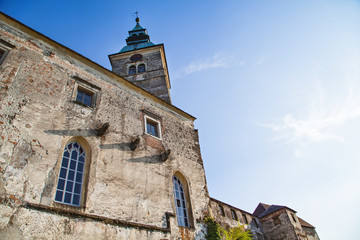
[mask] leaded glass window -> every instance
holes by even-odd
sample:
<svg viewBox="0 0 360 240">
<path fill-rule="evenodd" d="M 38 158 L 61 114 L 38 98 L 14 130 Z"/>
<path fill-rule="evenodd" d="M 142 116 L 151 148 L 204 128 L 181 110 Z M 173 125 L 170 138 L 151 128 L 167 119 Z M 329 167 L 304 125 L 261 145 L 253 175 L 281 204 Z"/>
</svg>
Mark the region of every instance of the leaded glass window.
<svg viewBox="0 0 360 240">
<path fill-rule="evenodd" d="M 80 206 L 83 181 L 84 169 L 85 164 L 86 154 L 84 150 L 78 142 L 72 142 L 67 145 L 64 150 L 62 161 L 59 174 L 57 189 L 55 197 L 55 201 L 66 204 L 76 206 Z"/>
<path fill-rule="evenodd" d="M 177 221 L 179 226 L 189 227 L 189 223 L 187 210 L 186 203 L 185 194 L 182 182 L 176 177 L 174 175 L 173 180 L 173 185 L 174 199 L 176 207 L 176 211 Z"/>
</svg>

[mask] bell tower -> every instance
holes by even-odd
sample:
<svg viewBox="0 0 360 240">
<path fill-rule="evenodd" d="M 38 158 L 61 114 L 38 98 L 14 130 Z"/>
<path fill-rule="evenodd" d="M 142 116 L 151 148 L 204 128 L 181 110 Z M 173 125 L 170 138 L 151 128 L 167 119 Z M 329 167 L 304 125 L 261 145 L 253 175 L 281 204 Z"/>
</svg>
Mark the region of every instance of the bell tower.
<svg viewBox="0 0 360 240">
<path fill-rule="evenodd" d="M 137 16 L 135 28 L 128 32 L 129 36 L 126 40 L 126 45 L 117 53 L 109 55 L 109 57 L 112 67 L 113 72 L 149 92 L 159 98 L 171 104 L 171 100 L 169 90 L 171 88 L 165 54 L 164 45 L 162 44 L 156 44 L 152 43 L 146 29 L 140 26 L 139 22 L 141 22 Z"/>
</svg>

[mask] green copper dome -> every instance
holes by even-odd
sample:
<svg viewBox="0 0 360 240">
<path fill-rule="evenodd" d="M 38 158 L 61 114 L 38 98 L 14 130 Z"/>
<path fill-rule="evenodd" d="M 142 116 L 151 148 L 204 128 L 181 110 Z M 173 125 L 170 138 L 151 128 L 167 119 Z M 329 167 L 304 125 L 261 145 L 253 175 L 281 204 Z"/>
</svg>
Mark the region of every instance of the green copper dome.
<svg viewBox="0 0 360 240">
<path fill-rule="evenodd" d="M 125 52 L 143 48 L 155 45 L 150 41 L 150 38 L 145 27 L 144 29 L 139 23 L 140 22 L 139 18 L 136 18 L 136 26 L 130 31 L 129 32 L 129 36 L 126 40 L 127 46 L 125 46 L 119 51 L 121 52 Z"/>
</svg>

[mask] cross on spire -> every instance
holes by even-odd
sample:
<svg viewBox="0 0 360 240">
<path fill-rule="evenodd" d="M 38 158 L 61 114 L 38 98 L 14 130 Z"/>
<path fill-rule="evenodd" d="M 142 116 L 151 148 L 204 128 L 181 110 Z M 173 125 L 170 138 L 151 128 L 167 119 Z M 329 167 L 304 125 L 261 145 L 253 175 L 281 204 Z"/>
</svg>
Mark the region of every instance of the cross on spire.
<svg viewBox="0 0 360 240">
<path fill-rule="evenodd" d="M 135 12 L 136 16 L 136 19 L 135 19 L 138 24 L 139 22 L 140 21 L 138 16 L 139 12 L 137 11 Z"/>
</svg>

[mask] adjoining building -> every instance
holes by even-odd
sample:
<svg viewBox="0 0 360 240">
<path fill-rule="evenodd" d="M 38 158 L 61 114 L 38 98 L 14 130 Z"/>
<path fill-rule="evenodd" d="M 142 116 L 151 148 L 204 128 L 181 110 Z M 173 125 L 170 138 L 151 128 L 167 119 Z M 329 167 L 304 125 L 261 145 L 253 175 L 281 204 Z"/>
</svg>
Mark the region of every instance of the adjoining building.
<svg viewBox="0 0 360 240">
<path fill-rule="evenodd" d="M 141 26 L 138 18 L 126 41 L 127 45 L 117 53 L 109 55 L 112 72 L 79 54 L 0 12 L 0 62 L 1 96 L 0 125 L 1 132 L 0 179 L 0 238 L 7 239 L 205 239 L 206 230 L 203 218 L 209 214 L 226 227 L 232 227 L 240 223 L 252 231 L 255 239 L 280 239 L 271 237 L 279 230 L 268 229 L 270 218 L 279 213 L 281 224 L 286 223 L 283 213 L 291 214 L 295 212 L 285 207 L 268 214 L 270 207 L 263 206 L 252 214 L 209 197 L 197 131 L 194 127 L 195 117 L 172 105 L 169 90 L 171 86 L 163 44 L 152 43 L 146 29 Z M 314 227 L 301 219 L 292 225 L 304 229 L 296 232 L 297 236 L 314 234 Z"/>
</svg>

